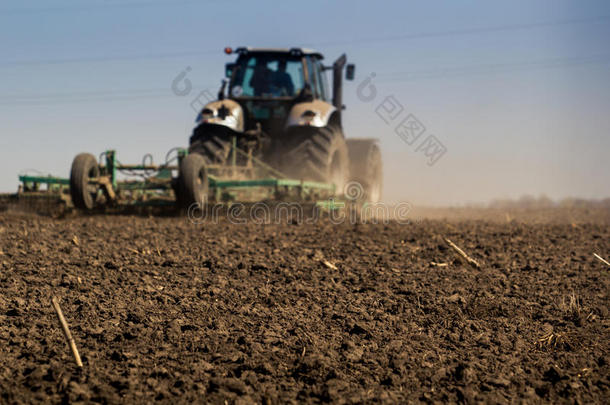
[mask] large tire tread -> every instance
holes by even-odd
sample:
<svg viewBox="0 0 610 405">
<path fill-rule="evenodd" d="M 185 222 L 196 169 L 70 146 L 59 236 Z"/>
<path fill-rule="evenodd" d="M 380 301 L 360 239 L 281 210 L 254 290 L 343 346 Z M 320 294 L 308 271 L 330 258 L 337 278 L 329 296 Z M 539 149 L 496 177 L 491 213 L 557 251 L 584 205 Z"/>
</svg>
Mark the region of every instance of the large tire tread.
<svg viewBox="0 0 610 405">
<path fill-rule="evenodd" d="M 90 178 L 99 176 L 99 168 L 98 163 L 95 157 L 88 153 L 81 153 L 74 158 L 71 168 L 70 179 L 70 192 L 73 204 L 77 209 L 86 210 L 92 210 L 95 206 L 95 194 L 90 189 L 88 182 Z"/>
<path fill-rule="evenodd" d="M 208 181 L 206 165 L 204 157 L 199 154 L 194 153 L 186 156 L 181 162 L 180 169 L 178 186 L 179 194 L 179 203 L 185 208 L 189 208 L 193 203 L 204 204 L 206 201 L 208 190 Z"/>
<path fill-rule="evenodd" d="M 344 137 L 339 129 L 331 127 L 297 127 L 289 130 L 285 135 L 283 146 L 280 151 L 280 170 L 290 177 L 306 180 L 328 182 L 332 181 L 331 169 L 332 159 L 338 152 L 339 164 L 344 177 L 337 186 L 340 194 L 347 179 L 349 168 L 347 149 Z"/>
</svg>

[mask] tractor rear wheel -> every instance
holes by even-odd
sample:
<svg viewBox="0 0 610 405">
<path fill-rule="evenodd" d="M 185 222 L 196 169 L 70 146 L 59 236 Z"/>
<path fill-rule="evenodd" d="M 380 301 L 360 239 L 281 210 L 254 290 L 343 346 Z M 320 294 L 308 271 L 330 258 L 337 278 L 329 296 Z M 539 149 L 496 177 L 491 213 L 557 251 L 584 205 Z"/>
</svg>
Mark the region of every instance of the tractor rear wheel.
<svg viewBox="0 0 610 405">
<path fill-rule="evenodd" d="M 349 176 L 349 158 L 346 142 L 340 130 L 332 127 L 296 127 L 289 130 L 284 139 L 284 144 L 281 150 L 280 165 L 283 172 L 291 177 L 306 180 L 316 181 L 334 184 L 337 195 L 342 195 Z"/>
<path fill-rule="evenodd" d="M 353 193 L 350 197 L 354 197 L 369 203 L 376 203 L 380 201 L 382 192 L 383 169 L 381 153 L 376 140 L 372 139 L 349 139 L 347 142 L 350 160 L 350 182 Z"/>
<path fill-rule="evenodd" d="M 75 157 L 72 163 L 70 177 L 70 192 L 73 204 L 76 208 L 84 210 L 90 210 L 94 208 L 96 203 L 98 187 L 92 184 L 89 184 L 89 180 L 99 176 L 99 167 L 96 159 L 93 155 L 86 153 L 81 153 Z"/>
<path fill-rule="evenodd" d="M 179 199 L 184 208 L 188 208 L 193 204 L 197 204 L 201 207 L 206 202 L 208 191 L 208 178 L 206 164 L 203 156 L 193 153 L 188 155 L 182 160 L 179 171 L 179 181 L 178 185 L 179 195 Z"/>
</svg>

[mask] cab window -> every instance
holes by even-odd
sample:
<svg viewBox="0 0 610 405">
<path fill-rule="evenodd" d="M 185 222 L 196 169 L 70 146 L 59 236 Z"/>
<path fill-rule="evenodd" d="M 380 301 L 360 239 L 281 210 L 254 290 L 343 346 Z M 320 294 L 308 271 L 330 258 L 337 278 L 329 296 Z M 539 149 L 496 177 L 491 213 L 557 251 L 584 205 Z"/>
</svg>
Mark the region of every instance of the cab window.
<svg viewBox="0 0 610 405">
<path fill-rule="evenodd" d="M 298 58 L 287 58 L 283 55 L 262 54 L 260 55 L 247 55 L 238 59 L 230 85 L 230 95 L 233 97 L 294 97 L 301 91 L 304 85 L 302 61 Z"/>
<path fill-rule="evenodd" d="M 307 56 L 307 64 L 309 77 L 312 88 L 315 98 L 320 99 L 327 101 L 329 95 L 327 85 L 327 81 L 325 72 L 324 72 L 322 64 L 317 60 Z"/>
<path fill-rule="evenodd" d="M 314 62 L 311 57 L 310 58 L 309 56 L 305 58 L 306 60 L 308 76 L 309 81 L 314 98 L 320 98 L 320 94 L 319 87 L 317 81 L 315 66 Z"/>
<path fill-rule="evenodd" d="M 321 95 L 320 98 L 328 102 L 330 98 L 330 93 L 328 83 L 327 74 L 323 67 L 322 63 L 320 61 L 316 61 L 315 66 L 316 64 L 317 77 L 320 88 Z"/>
</svg>

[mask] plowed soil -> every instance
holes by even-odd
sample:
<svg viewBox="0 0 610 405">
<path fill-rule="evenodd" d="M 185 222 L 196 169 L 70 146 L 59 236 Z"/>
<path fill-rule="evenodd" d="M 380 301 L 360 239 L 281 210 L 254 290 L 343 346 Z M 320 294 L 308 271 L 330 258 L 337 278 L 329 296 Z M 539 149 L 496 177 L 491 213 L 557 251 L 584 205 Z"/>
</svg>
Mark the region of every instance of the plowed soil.
<svg viewBox="0 0 610 405">
<path fill-rule="evenodd" d="M 526 402 L 607 403 L 610 397 L 609 268 L 592 255 L 610 256 L 610 227 L 607 210 L 600 216 L 594 213 L 576 221 L 556 220 L 530 224 L 508 217 L 504 222 L 481 220 L 423 220 L 406 224 L 303 224 L 237 225 L 226 222 L 193 225 L 184 218 L 154 218 L 123 216 L 96 216 L 56 219 L 11 213 L 0 214 L 0 403 L 62 402 L 145 403 L 155 400 L 168 403 L 208 402 L 217 403 L 363 402 L 370 403 L 439 402 Z M 83 359 L 84 368 L 78 371 L 49 300 L 57 296 Z M 478 269 L 461 262 L 442 237 L 450 239 L 481 264 Z"/>
</svg>

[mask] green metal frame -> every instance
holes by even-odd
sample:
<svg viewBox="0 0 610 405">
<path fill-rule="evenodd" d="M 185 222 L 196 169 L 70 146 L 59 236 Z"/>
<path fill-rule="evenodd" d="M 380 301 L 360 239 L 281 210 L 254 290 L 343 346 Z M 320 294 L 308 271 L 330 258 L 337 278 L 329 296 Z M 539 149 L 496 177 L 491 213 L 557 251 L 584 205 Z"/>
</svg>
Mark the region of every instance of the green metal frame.
<svg viewBox="0 0 610 405">
<path fill-rule="evenodd" d="M 282 179 L 272 178 L 248 180 L 222 180 L 210 178 L 210 187 L 227 188 L 256 187 L 301 187 L 305 189 L 316 189 L 334 191 L 334 185 L 325 183 L 307 181 L 303 181 L 291 179 Z"/>
<path fill-rule="evenodd" d="M 281 173 L 237 148 L 235 136 L 231 145 L 230 167 L 210 165 L 208 174 L 210 195 L 217 202 L 230 202 L 235 201 L 252 202 L 269 199 L 277 200 L 290 199 L 311 201 L 322 200 L 321 205 L 326 207 L 328 199 L 335 195 L 335 188 L 333 184 L 284 178 Z M 184 149 L 178 149 L 178 165 L 149 165 L 143 164 L 129 165 L 120 163 L 114 150 L 104 152 L 104 165 L 100 165 L 100 178 L 91 178 L 89 183 L 98 184 L 103 191 L 103 185 L 109 182 L 118 204 L 137 205 L 163 205 L 174 204 L 172 181 L 172 171 L 179 170 L 180 164 L 188 152 Z M 48 192 L 68 192 L 70 179 L 48 176 L 31 176 L 23 175 L 18 177 L 22 185 L 23 193 L 38 191 L 41 184 L 46 184 Z M 146 177 L 142 180 L 119 180 L 118 175 L 123 170 L 135 172 L 142 171 L 154 171 L 156 175 Z M 237 154 L 246 155 L 251 166 L 237 166 Z M 266 172 L 267 176 L 262 175 L 249 179 L 242 179 L 255 171 L 252 162 L 256 163 L 261 174 Z M 129 198 L 123 198 L 123 194 L 129 194 Z M 338 207 L 336 201 L 331 207 Z M 270 173 L 273 177 L 268 177 Z"/>
<path fill-rule="evenodd" d="M 70 182 L 69 179 L 56 177 L 52 176 L 38 176 L 20 175 L 18 180 L 24 184 L 46 184 L 51 185 L 55 184 L 62 185 L 69 185 Z"/>
</svg>

